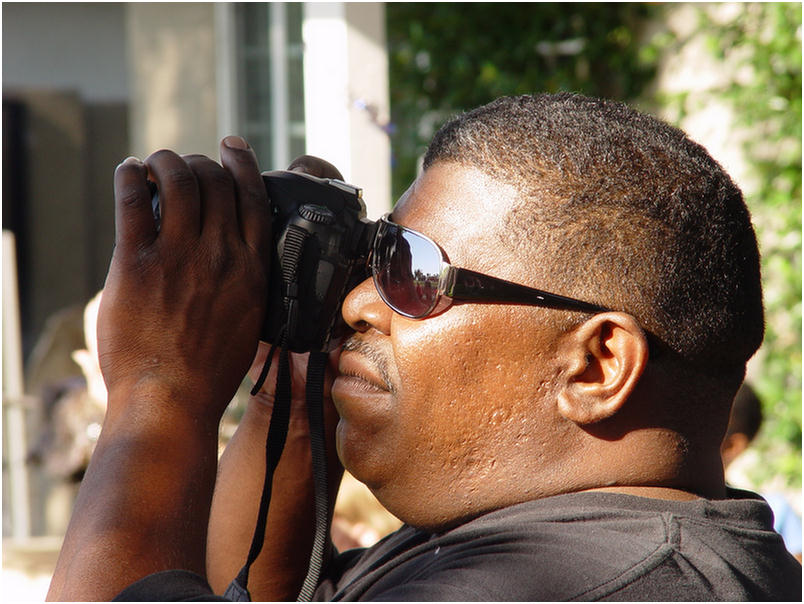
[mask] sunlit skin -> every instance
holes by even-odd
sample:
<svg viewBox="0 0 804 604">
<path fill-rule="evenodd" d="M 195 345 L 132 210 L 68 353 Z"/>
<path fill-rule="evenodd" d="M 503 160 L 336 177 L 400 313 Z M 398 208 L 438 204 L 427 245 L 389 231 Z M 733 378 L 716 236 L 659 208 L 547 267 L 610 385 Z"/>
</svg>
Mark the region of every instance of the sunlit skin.
<svg viewBox="0 0 804 604">
<path fill-rule="evenodd" d="M 590 346 L 600 348 L 601 362 L 586 365 L 585 341 L 576 332 L 562 333 L 548 314 L 562 311 L 517 305 L 457 303 L 438 315 L 421 320 L 406 319 L 383 304 L 370 278 L 348 295 L 343 306 L 343 315 L 357 332 L 340 358 L 341 376 L 333 384 L 333 398 L 341 418 L 337 430 L 337 449 L 345 467 L 369 486 L 388 509 L 410 524 L 440 530 L 486 511 L 552 494 L 596 488 L 611 488 L 653 496 L 688 498 L 693 494 L 661 489 L 681 487 L 678 435 L 659 427 L 631 431 L 612 443 L 599 439 L 583 427 L 615 413 L 632 422 L 635 414 L 622 412 L 626 399 L 641 396 L 637 387 L 647 359 L 647 347 L 638 325 L 624 313 L 605 313 L 589 322 Z M 515 200 L 517 192 L 475 169 L 442 162 L 427 169 L 395 207 L 392 220 L 431 237 L 443 248 L 452 264 L 536 287 L 547 288 L 550 265 L 526 267 L 498 242 L 502 210 Z M 645 455 L 645 441 L 657 456 Z M 627 454 L 638 452 L 641 461 L 637 462 Z"/>
</svg>

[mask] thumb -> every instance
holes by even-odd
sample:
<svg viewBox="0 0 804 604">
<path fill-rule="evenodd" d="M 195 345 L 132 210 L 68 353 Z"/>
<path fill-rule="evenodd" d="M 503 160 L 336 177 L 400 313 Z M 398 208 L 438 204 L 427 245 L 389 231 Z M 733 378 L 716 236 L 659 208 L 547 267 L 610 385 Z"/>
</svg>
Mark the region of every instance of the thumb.
<svg viewBox="0 0 804 604">
<path fill-rule="evenodd" d="M 343 177 L 338 169 L 330 163 L 317 157 L 309 155 L 304 155 L 293 160 L 287 170 L 301 172 L 321 178 L 330 178 L 343 180 Z"/>
</svg>

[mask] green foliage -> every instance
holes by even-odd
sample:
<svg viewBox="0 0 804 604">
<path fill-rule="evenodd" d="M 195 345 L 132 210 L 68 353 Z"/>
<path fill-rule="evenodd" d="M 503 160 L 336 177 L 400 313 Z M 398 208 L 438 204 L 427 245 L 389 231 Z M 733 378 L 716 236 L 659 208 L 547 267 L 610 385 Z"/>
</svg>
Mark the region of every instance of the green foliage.
<svg viewBox="0 0 804 604">
<path fill-rule="evenodd" d="M 635 99 L 652 77 L 659 57 L 658 53 L 645 52 L 640 42 L 642 24 L 656 10 L 645 4 L 465 3 L 388 3 L 386 7 L 390 70 L 392 120 L 396 127 L 393 142 L 394 155 L 393 192 L 397 197 L 415 178 L 417 161 L 437 128 L 450 116 L 486 103 L 500 96 L 543 92 L 574 91 L 596 96 L 624 99 Z"/>
<path fill-rule="evenodd" d="M 732 105 L 739 124 L 746 131 L 745 153 L 757 182 L 746 196 L 757 227 L 763 259 L 762 265 L 767 329 L 754 386 L 763 403 L 765 422 L 756 444 L 761 450 L 764 463 L 752 471 L 759 483 L 774 475 L 782 475 L 790 486 L 801 487 L 802 406 L 801 307 L 802 277 L 801 250 L 802 219 L 801 210 L 802 55 L 801 38 L 802 9 L 800 3 L 740 4 L 740 14 L 721 24 L 706 10 L 700 10 L 700 30 L 707 33 L 710 50 L 735 74 L 723 88 L 712 92 Z"/>
</svg>

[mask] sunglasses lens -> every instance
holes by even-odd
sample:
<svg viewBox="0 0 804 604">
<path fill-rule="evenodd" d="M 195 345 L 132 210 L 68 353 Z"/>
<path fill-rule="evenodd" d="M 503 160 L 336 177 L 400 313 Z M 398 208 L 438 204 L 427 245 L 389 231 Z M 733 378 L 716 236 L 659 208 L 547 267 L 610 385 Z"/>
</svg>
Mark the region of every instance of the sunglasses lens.
<svg viewBox="0 0 804 604">
<path fill-rule="evenodd" d="M 406 316 L 416 318 L 425 316 L 435 307 L 438 299 L 438 286 L 442 260 L 440 251 L 431 242 L 415 233 L 407 231 L 391 223 L 383 223 L 383 229 L 379 234 L 374 251 L 372 265 L 375 284 L 384 301 L 396 311 Z"/>
</svg>

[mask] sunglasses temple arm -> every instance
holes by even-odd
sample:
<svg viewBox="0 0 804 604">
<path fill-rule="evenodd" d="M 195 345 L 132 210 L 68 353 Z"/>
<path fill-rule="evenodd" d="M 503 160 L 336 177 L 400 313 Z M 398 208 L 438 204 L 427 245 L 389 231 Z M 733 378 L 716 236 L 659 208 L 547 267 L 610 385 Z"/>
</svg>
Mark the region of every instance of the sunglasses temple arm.
<svg viewBox="0 0 804 604">
<path fill-rule="evenodd" d="M 449 266 L 443 281 L 445 285 L 443 294 L 456 300 L 522 304 L 529 304 L 552 308 L 576 310 L 587 312 L 606 312 L 607 308 L 586 302 L 546 292 L 465 269 Z"/>
</svg>

